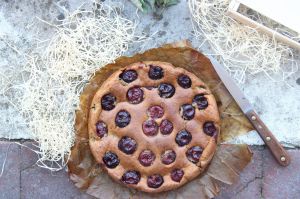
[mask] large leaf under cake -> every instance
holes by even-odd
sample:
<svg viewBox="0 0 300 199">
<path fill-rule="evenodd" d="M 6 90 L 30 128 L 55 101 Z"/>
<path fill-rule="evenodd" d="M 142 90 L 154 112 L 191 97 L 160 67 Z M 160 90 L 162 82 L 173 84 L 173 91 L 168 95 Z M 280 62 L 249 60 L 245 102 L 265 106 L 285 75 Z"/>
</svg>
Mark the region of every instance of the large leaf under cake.
<svg viewBox="0 0 300 199">
<path fill-rule="evenodd" d="M 127 188 L 115 182 L 104 172 L 101 169 L 94 159 L 89 148 L 87 122 L 90 104 L 95 93 L 104 81 L 113 73 L 117 70 L 135 62 L 144 61 L 162 61 L 171 63 L 176 67 L 181 67 L 193 73 L 205 82 L 213 93 L 216 98 L 221 118 L 221 135 L 220 143 L 228 140 L 238 135 L 248 133 L 252 127 L 222 83 L 213 68 L 208 58 L 199 52 L 192 48 L 185 42 L 178 42 L 180 43 L 166 45 L 162 47 L 149 50 L 141 54 L 137 54 L 132 57 L 120 57 L 115 62 L 100 69 L 86 86 L 80 98 L 80 108 L 76 113 L 76 119 L 75 123 L 76 133 L 76 140 L 71 152 L 71 156 L 68 165 L 70 177 L 77 187 L 98 198 L 150 198 L 152 195 Z M 246 145 L 223 145 L 219 146 L 213 159 L 207 170 L 199 177 L 179 189 L 155 195 L 158 197 L 167 198 L 173 198 L 176 196 L 180 198 L 211 198 L 217 195 L 219 191 L 218 185 L 218 181 L 231 184 L 238 178 L 238 174 L 251 160 L 252 154 Z"/>
</svg>

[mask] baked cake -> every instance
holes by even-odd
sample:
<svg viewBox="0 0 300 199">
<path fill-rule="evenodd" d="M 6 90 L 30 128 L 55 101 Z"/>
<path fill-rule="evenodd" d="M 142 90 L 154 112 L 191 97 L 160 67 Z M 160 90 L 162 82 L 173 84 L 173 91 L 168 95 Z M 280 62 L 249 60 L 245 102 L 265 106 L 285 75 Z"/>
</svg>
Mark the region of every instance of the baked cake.
<svg viewBox="0 0 300 199">
<path fill-rule="evenodd" d="M 107 172 L 113 179 L 129 187 L 147 192 L 156 193 L 177 188 L 197 177 L 207 166 L 215 153 L 219 129 L 219 115 L 215 99 L 209 89 L 198 77 L 182 68 L 175 67 L 169 63 L 154 61 L 145 61 L 130 65 L 113 73 L 102 85 L 96 93 L 92 101 L 88 121 L 90 148 L 95 159 Z"/>
</svg>

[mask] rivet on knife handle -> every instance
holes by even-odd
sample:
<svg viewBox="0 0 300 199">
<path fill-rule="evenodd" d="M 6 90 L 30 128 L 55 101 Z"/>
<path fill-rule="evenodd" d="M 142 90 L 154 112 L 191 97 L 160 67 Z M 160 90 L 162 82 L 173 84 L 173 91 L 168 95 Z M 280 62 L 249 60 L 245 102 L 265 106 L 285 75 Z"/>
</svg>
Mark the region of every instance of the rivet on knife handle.
<svg viewBox="0 0 300 199">
<path fill-rule="evenodd" d="M 283 166 L 288 166 L 290 163 L 290 157 L 288 153 L 286 151 L 280 144 L 277 140 L 255 112 L 256 111 L 251 110 L 247 112 L 246 115 L 249 120 L 255 128 L 261 137 L 269 148 L 271 152 L 279 164 Z"/>
</svg>

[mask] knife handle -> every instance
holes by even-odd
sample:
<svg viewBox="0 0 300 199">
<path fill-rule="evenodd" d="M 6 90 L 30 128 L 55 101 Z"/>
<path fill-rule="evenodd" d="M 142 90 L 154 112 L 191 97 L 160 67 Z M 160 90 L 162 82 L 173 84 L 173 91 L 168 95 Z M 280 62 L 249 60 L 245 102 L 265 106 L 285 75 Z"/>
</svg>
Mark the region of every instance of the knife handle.
<svg viewBox="0 0 300 199">
<path fill-rule="evenodd" d="M 284 149 L 271 132 L 266 126 L 254 110 L 251 110 L 246 113 L 246 115 L 247 117 L 259 134 L 260 136 L 263 140 L 270 150 L 274 157 L 281 166 L 287 166 L 289 165 L 291 160 L 289 155 L 285 149 Z"/>
</svg>

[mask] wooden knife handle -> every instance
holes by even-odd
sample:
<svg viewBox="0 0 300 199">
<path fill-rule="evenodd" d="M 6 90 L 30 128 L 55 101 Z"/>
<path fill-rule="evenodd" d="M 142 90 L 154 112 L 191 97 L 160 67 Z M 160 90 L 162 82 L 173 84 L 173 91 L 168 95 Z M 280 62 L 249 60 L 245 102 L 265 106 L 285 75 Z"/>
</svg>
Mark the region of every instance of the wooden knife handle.
<svg viewBox="0 0 300 199">
<path fill-rule="evenodd" d="M 287 166 L 289 165 L 291 160 L 289 155 L 285 149 L 284 149 L 271 132 L 266 126 L 263 122 L 255 112 L 256 111 L 252 110 L 246 113 L 246 115 L 249 120 L 255 128 L 270 150 L 273 155 L 277 161 L 281 166 Z"/>
</svg>

